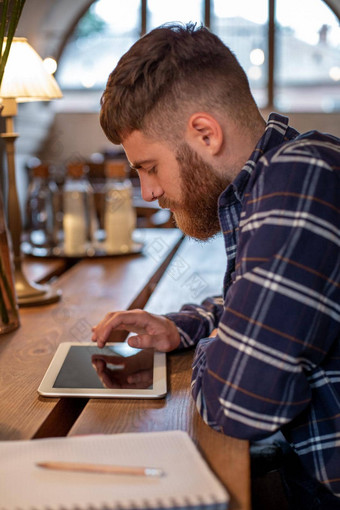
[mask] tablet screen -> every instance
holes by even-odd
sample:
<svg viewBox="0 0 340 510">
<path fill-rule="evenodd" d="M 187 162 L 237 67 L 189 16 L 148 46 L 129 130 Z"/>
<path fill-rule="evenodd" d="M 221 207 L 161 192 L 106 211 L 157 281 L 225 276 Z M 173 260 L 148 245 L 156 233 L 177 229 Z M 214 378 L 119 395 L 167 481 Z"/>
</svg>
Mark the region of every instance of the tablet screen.
<svg viewBox="0 0 340 510">
<path fill-rule="evenodd" d="M 152 349 L 136 349 L 129 346 L 127 342 L 115 343 L 108 343 L 104 348 L 100 349 L 92 342 L 63 342 L 58 345 L 57 349 L 38 389 L 38 393 L 43 396 L 52 397 L 58 396 L 110 398 L 114 397 L 125 398 L 160 398 L 165 396 L 167 391 L 166 364 L 166 354 Z"/>
<path fill-rule="evenodd" d="M 97 346 L 72 345 L 69 349 L 58 374 L 53 384 L 53 388 L 88 388 L 95 389 L 102 388 L 137 389 L 153 389 L 153 383 L 154 355 L 152 350 L 141 350 L 132 348 L 126 343 L 122 343 L 104 347 L 100 350 Z"/>
</svg>

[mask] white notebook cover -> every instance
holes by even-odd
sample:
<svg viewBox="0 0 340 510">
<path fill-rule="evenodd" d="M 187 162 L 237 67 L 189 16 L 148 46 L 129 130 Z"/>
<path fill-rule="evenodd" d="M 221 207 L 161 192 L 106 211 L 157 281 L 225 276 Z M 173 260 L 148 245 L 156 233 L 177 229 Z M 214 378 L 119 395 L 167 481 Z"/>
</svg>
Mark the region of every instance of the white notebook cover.
<svg viewBox="0 0 340 510">
<path fill-rule="evenodd" d="M 20 510 L 119 509 L 187 508 L 191 507 L 223 510 L 227 508 L 229 498 L 225 489 L 212 472 L 201 456 L 187 433 L 180 431 L 164 431 L 166 432 L 129 433 L 110 435 L 96 435 L 60 438 L 0 442 L 0 510 Z M 36 466 L 36 462 L 67 461 L 117 465 L 157 467 L 164 470 L 165 475 L 159 478 L 127 475 L 84 473 L 49 470 Z"/>
</svg>

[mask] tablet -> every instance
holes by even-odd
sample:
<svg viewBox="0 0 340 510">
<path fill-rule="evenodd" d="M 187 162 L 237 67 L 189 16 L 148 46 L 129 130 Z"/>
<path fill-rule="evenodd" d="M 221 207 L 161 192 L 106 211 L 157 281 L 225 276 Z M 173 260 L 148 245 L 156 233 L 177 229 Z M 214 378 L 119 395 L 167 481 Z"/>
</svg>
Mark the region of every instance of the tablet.
<svg viewBox="0 0 340 510">
<path fill-rule="evenodd" d="M 165 396 L 167 390 L 166 377 L 166 354 L 149 349 L 136 349 L 129 346 L 126 342 L 116 343 L 109 343 L 102 349 L 98 348 L 93 342 L 83 343 L 66 342 L 60 344 L 38 389 L 39 394 L 46 397 L 68 397 L 111 398 L 115 397 L 126 398 L 160 398 Z"/>
</svg>

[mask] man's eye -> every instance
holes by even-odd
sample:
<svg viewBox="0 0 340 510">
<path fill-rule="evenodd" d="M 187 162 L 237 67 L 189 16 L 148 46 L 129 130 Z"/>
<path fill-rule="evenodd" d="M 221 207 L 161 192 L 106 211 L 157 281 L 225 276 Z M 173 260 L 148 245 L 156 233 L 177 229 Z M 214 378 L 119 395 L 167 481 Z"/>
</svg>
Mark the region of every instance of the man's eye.
<svg viewBox="0 0 340 510">
<path fill-rule="evenodd" d="M 147 171 L 148 176 L 149 175 L 151 175 L 156 173 L 156 168 L 155 166 L 151 168 Z"/>
</svg>

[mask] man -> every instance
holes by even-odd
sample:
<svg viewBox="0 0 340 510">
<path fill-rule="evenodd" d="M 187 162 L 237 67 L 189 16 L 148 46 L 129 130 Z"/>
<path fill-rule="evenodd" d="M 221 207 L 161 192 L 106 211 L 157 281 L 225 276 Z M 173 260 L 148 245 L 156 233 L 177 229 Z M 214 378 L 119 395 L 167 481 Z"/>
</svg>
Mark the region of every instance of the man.
<svg viewBox="0 0 340 510">
<path fill-rule="evenodd" d="M 300 136 L 281 115 L 271 114 L 267 123 L 262 118 L 252 97 L 245 74 L 234 56 L 217 37 L 204 28 L 174 26 L 161 27 L 144 36 L 124 55 L 110 76 L 102 99 L 101 124 L 110 141 L 123 146 L 130 164 L 139 174 L 143 199 L 158 200 L 161 207 L 172 209 L 177 225 L 188 235 L 204 241 L 222 230 L 227 256 L 223 299 L 208 299 L 199 306 L 187 305 L 178 313 L 160 317 L 140 310 L 109 313 L 93 330 L 93 339 L 102 348 L 113 329 L 123 329 L 137 333 L 129 339 L 130 345 L 168 351 L 198 344 L 193 365 L 192 393 L 200 413 L 210 426 L 229 435 L 256 441 L 281 430 L 298 455 L 304 468 L 317 483 L 309 492 L 311 496 L 309 508 L 318 508 L 320 498 L 325 502 L 323 508 L 338 508 L 340 493 L 340 336 L 339 176 L 340 140 L 314 131 Z M 216 337 L 209 338 L 214 328 L 218 328 Z"/>
</svg>

